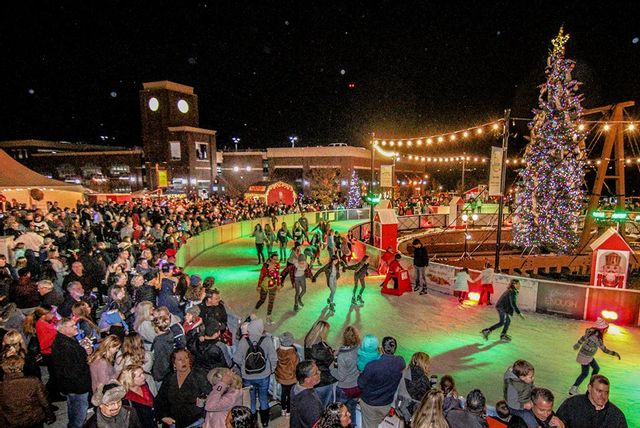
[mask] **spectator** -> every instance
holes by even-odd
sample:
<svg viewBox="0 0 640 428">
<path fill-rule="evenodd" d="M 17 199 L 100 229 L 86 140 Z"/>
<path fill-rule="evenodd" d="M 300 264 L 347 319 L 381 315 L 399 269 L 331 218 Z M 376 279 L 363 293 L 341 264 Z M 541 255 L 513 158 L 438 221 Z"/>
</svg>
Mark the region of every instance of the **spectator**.
<svg viewBox="0 0 640 428">
<path fill-rule="evenodd" d="M 567 398 L 558 409 L 557 416 L 566 423 L 567 427 L 574 428 L 600 427 L 615 428 L 628 428 L 625 416 L 619 408 L 609 401 L 610 386 L 610 382 L 608 378 L 598 374 L 591 377 L 586 394 L 578 395 Z"/>
<path fill-rule="evenodd" d="M 144 427 L 155 427 L 157 424 L 154 413 L 154 396 L 147 381 L 147 376 L 142 366 L 134 364 L 125 366 L 120 375 L 118 380 L 127 392 L 123 399 L 124 404 L 135 409 L 141 424 Z"/>
<path fill-rule="evenodd" d="M 37 290 L 40 296 L 40 305 L 43 306 L 47 305 L 59 307 L 62 303 L 64 301 L 64 297 L 62 293 L 55 289 L 53 283 L 48 280 L 41 280 L 37 282 Z"/>
<path fill-rule="evenodd" d="M 65 277 L 62 284 L 62 287 L 68 289 L 68 285 L 73 282 L 78 282 L 82 288 L 83 294 L 91 292 L 91 288 L 87 278 L 84 274 L 84 267 L 82 263 L 78 261 L 72 263 L 71 267 L 71 271 Z"/>
<path fill-rule="evenodd" d="M 42 361 L 46 366 L 49 373 L 49 378 L 46 385 L 47 391 L 51 402 L 63 401 L 64 399 L 59 392 L 56 380 L 54 359 L 52 357 L 52 347 L 59 331 L 56 328 L 55 315 L 51 308 L 45 307 L 38 307 L 29 315 L 25 318 L 24 327 L 25 334 L 33 338 L 34 335 L 37 340 L 37 352 L 42 356 Z"/>
<path fill-rule="evenodd" d="M 316 425 L 317 428 L 348 428 L 352 426 L 352 416 L 346 405 L 340 402 L 329 404 Z"/>
<path fill-rule="evenodd" d="M 144 276 L 140 274 L 136 274 L 131 280 L 131 286 L 133 290 L 131 296 L 132 302 L 134 306 L 146 301 L 152 303 L 152 304 L 156 302 L 156 289 L 150 284 L 146 281 Z"/>
<path fill-rule="evenodd" d="M 90 368 L 92 383 L 92 389 L 94 393 L 99 385 L 108 383 L 112 379 L 116 378 L 116 371 L 113 364 L 116 354 L 119 350 L 122 342 L 116 335 L 109 335 L 100 344 L 97 350 L 89 356 L 88 361 Z"/>
<path fill-rule="evenodd" d="M 518 416 L 511 414 L 508 406 L 505 400 L 501 400 L 496 403 L 495 408 L 496 412 L 496 416 L 488 416 L 486 419 L 488 424 L 488 428 L 507 428 L 509 424 L 514 425 L 520 424 L 524 424 L 524 421 Z"/>
<path fill-rule="evenodd" d="M 358 385 L 362 391 L 360 401 L 363 423 L 363 427 L 376 427 L 382 422 L 389 411 L 397 388 L 402 376 L 402 372 L 405 366 L 404 358 L 394 355 L 397 347 L 397 341 L 392 337 L 385 337 L 382 341 L 382 349 L 383 353 L 379 359 L 368 363 L 364 368 L 358 379 Z"/>
<path fill-rule="evenodd" d="M 335 364 L 330 367 L 331 374 L 338 381 L 336 392 L 336 400 L 345 403 L 352 418 L 352 425 L 356 425 L 355 417 L 357 401 L 361 392 L 357 382 L 360 372 L 357 365 L 358 350 L 361 342 L 359 330 L 354 326 L 347 326 L 343 332 L 342 341 L 342 345 L 337 353 Z"/>
<path fill-rule="evenodd" d="M 70 317 L 72 314 L 72 308 L 74 303 L 81 301 L 85 293 L 81 283 L 76 281 L 74 281 L 66 284 L 67 293 L 63 302 L 60 306 L 57 311 L 61 316 L 66 317 Z"/>
<path fill-rule="evenodd" d="M 72 317 L 77 323 L 79 332 L 77 339 L 80 340 L 87 338 L 92 341 L 93 344 L 97 344 L 100 338 L 99 329 L 98 327 L 91 318 L 91 310 L 88 304 L 83 301 L 75 302 L 72 308 Z"/>
<path fill-rule="evenodd" d="M 116 380 L 112 380 L 105 384 L 100 384 L 94 394 L 91 401 L 94 406 L 96 406 L 96 410 L 86 423 L 84 428 L 98 428 L 111 426 L 121 428 L 142 428 L 139 418 L 135 409 L 128 406 L 123 406 L 122 401 L 126 394 L 127 390 Z"/>
<path fill-rule="evenodd" d="M 429 373 L 431 363 L 429 355 L 423 352 L 415 352 L 411 358 L 409 365 L 403 370 L 402 377 L 397 390 L 397 399 L 395 407 L 397 414 L 404 419 L 407 424 L 411 421 L 412 416 L 421 400 L 431 388 Z"/>
<path fill-rule="evenodd" d="M 18 356 L 24 360 L 23 368 L 22 371 L 25 377 L 33 377 L 41 379 L 41 371 L 36 356 L 33 352 L 28 352 L 25 340 L 22 334 L 16 330 L 8 330 L 2 339 L 2 348 L 0 352 L 0 362 L 9 357 L 14 356 Z M 3 373 L 0 369 L 0 382 L 3 378 Z"/>
<path fill-rule="evenodd" d="M 565 428 L 565 423 L 554 414 L 553 410 L 554 396 L 550 390 L 543 388 L 534 388 L 531 394 L 532 407 L 523 411 L 521 417 L 524 423 L 516 420 L 510 421 L 508 426 L 511 428 L 533 428 L 544 427 Z"/>
<path fill-rule="evenodd" d="M 324 406 L 326 406 L 335 401 L 334 393 L 336 380 L 331 373 L 330 368 L 333 364 L 335 359 L 333 350 L 326 342 L 327 335 L 330 327 L 329 323 L 323 320 L 317 320 L 304 338 L 304 358 L 313 360 L 320 371 L 321 377 L 320 382 L 314 387 Z"/>
<path fill-rule="evenodd" d="M 357 367 L 360 372 L 362 372 L 367 364 L 372 361 L 378 360 L 381 354 L 380 354 L 378 338 L 373 335 L 366 335 L 363 340 L 361 345 L 358 350 L 357 357 Z"/>
<path fill-rule="evenodd" d="M 152 302 L 145 301 L 139 303 L 134 309 L 134 316 L 135 320 L 133 326 L 135 331 L 142 337 L 147 350 L 151 350 L 151 346 L 157 334 L 157 333 L 154 327 L 153 318 L 153 314 L 154 306 Z"/>
<path fill-rule="evenodd" d="M 0 283 L 0 332 L 10 330 L 17 330 L 21 332 L 23 331 L 23 326 L 25 319 L 25 317 L 21 310 L 18 309 L 15 303 L 11 302 L 8 298 L 9 294 L 9 285 Z"/>
<path fill-rule="evenodd" d="M 27 309 L 37 307 L 40 302 L 40 296 L 37 289 L 37 285 L 31 281 L 31 273 L 28 268 L 22 268 L 18 270 L 19 281 L 14 281 L 10 287 L 10 300 L 15 303 L 19 309 Z"/>
<path fill-rule="evenodd" d="M 57 325 L 58 333 L 53 343 L 52 351 L 55 356 L 53 363 L 56 383 L 59 389 L 67 398 L 68 428 L 81 428 L 85 420 L 88 408 L 88 395 L 92 391 L 91 374 L 87 359 L 87 351 L 74 339 L 78 332 L 76 323 L 72 319 L 64 318 Z"/>
<path fill-rule="evenodd" d="M 426 269 L 429 263 L 427 249 L 419 239 L 413 239 L 413 261 L 415 273 L 415 282 L 414 291 L 419 291 L 421 295 L 427 294 Z"/>
<path fill-rule="evenodd" d="M 143 341 L 141 336 L 134 332 L 132 332 L 123 338 L 121 348 L 116 354 L 114 361 L 114 367 L 115 373 L 119 376 L 122 370 L 127 366 L 134 365 L 142 367 L 145 373 L 145 380 L 154 396 L 157 392 L 156 384 L 151 374 L 153 363 L 153 354 L 145 349 Z"/>
<path fill-rule="evenodd" d="M 530 410 L 532 406 L 531 397 L 531 393 L 534 388 L 533 381 L 534 383 L 535 371 L 533 365 L 524 360 L 517 360 L 512 366 L 508 368 L 504 375 L 504 398 L 509 408 L 511 414 L 522 416 L 525 410 Z"/>
<path fill-rule="evenodd" d="M 195 366 L 206 373 L 215 368 L 226 368 L 231 367 L 232 363 L 227 346 L 220 339 L 221 332 L 217 331 L 211 336 L 208 335 L 206 339 L 201 335 L 195 343 Z"/>
<path fill-rule="evenodd" d="M 320 372 L 314 361 L 310 360 L 305 360 L 297 364 L 296 371 L 296 378 L 298 383 L 295 385 L 291 393 L 291 409 L 290 428 L 312 428 L 319 419 L 323 412 L 324 408 L 320 398 L 314 388 L 320 381 Z"/>
<path fill-rule="evenodd" d="M 270 377 L 277 365 L 277 356 L 271 336 L 264 332 L 264 324 L 262 319 L 256 318 L 250 321 L 247 326 L 248 336 L 238 342 L 233 361 L 239 366 L 244 386 L 253 386 L 251 393 L 251 410 L 255 415 L 256 409 L 256 399 L 259 399 L 260 409 L 260 416 L 261 422 L 264 427 L 268 426 L 269 418 L 269 407 L 268 392 Z"/>
<path fill-rule="evenodd" d="M 215 288 L 211 289 L 207 289 L 204 302 L 199 305 L 200 309 L 200 316 L 202 317 L 205 328 L 204 336 L 212 336 L 217 331 L 226 329 L 227 325 L 227 312 L 221 299 L 220 292 Z"/>
<path fill-rule="evenodd" d="M 466 401 L 466 409 L 454 409 L 449 412 L 446 418 L 450 428 L 484 428 L 488 426 L 484 416 L 486 409 L 486 400 L 480 389 L 474 389 L 467 394 Z"/>
<path fill-rule="evenodd" d="M 206 414 L 204 428 L 215 428 L 224 427 L 228 412 L 234 407 L 242 404 L 242 379 L 228 368 L 215 368 L 208 373 L 207 378 L 209 382 L 213 387 L 206 400 L 205 409 Z"/>
<path fill-rule="evenodd" d="M 16 427 L 42 427 L 44 422 L 51 424 L 55 421 L 55 417 L 49 406 L 44 386 L 38 378 L 25 376 L 23 372 L 24 360 L 20 355 L 12 355 L 2 359 L 0 366 L 5 376 L 0 384 L 0 425 L 7 428 Z"/>
<path fill-rule="evenodd" d="M 464 397 L 459 397 L 458 391 L 456 389 L 455 382 L 452 376 L 448 375 L 444 375 L 440 381 L 440 388 L 443 392 L 444 396 L 443 409 L 445 417 L 447 416 L 450 410 L 455 409 L 460 409 L 461 407 L 460 400 Z"/>
<path fill-rule="evenodd" d="M 228 412 L 225 423 L 225 427 L 230 428 L 258 428 L 257 420 L 253 416 L 250 409 L 244 406 L 235 406 Z"/>
<path fill-rule="evenodd" d="M 170 363 L 174 370 L 163 381 L 156 398 L 156 415 L 161 422 L 168 425 L 174 425 L 178 428 L 182 428 L 200 426 L 204 421 L 204 399 L 211 390 L 211 386 L 207 381 L 206 376 L 197 370 L 193 370 L 194 358 L 187 349 L 177 349 L 171 354 Z"/>
<path fill-rule="evenodd" d="M 170 328 L 171 319 L 169 314 L 165 313 L 159 313 L 154 317 L 153 321 L 157 335 L 152 343 L 151 350 L 154 356 L 152 370 L 153 377 L 156 382 L 163 382 L 164 378 L 171 373 L 171 365 L 170 360 L 174 347 L 174 335 Z M 194 356 L 189 352 L 190 358 Z"/>
<path fill-rule="evenodd" d="M 296 382 L 296 367 L 300 360 L 296 349 L 294 345 L 294 340 L 293 335 L 289 332 L 285 332 L 280 337 L 280 345 L 276 351 L 277 355 L 277 365 L 275 371 L 275 376 L 276 380 L 281 386 L 281 392 L 280 401 L 282 409 L 282 416 L 287 416 L 290 412 L 290 399 L 291 391 Z"/>
<path fill-rule="evenodd" d="M 436 389 L 437 390 L 430 390 L 424 395 L 412 416 L 407 422 L 411 421 L 411 428 L 449 428 L 449 426 L 443 412 L 443 406 L 444 396 L 443 392 Z"/>
</svg>

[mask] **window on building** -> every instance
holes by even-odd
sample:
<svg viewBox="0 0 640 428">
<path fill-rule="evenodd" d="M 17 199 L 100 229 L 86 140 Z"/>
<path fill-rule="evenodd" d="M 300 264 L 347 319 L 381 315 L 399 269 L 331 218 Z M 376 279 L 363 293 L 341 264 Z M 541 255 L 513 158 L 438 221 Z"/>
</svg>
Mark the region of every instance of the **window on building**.
<svg viewBox="0 0 640 428">
<path fill-rule="evenodd" d="M 110 166 L 109 171 L 110 171 L 110 175 L 115 177 L 125 175 L 129 175 L 130 173 L 130 166 L 125 164 L 115 164 Z"/>
<path fill-rule="evenodd" d="M 83 178 L 91 178 L 98 175 L 103 176 L 102 171 L 100 167 L 95 165 L 89 164 L 88 165 L 82 166 L 81 169 Z"/>
<path fill-rule="evenodd" d="M 171 160 L 181 160 L 181 149 L 180 142 L 178 141 L 172 141 L 170 142 Z"/>
<path fill-rule="evenodd" d="M 74 176 L 76 175 L 76 171 L 74 167 L 70 164 L 65 163 L 60 165 L 56 168 L 58 176 L 59 177 L 63 178 L 63 179 L 69 176 Z"/>
<path fill-rule="evenodd" d="M 207 160 L 208 158 L 208 143 L 198 142 L 196 142 L 196 156 L 198 160 Z"/>
</svg>

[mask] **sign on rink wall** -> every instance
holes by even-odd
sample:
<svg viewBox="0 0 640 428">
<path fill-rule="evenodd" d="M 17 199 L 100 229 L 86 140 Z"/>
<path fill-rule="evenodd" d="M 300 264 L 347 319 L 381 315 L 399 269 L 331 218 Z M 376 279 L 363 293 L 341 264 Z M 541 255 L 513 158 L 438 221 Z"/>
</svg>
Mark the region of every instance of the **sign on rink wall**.
<svg viewBox="0 0 640 428">
<path fill-rule="evenodd" d="M 579 319 L 583 318 L 585 305 L 586 301 L 587 287 L 571 286 L 566 286 L 562 284 L 543 281 L 538 281 L 537 308 L 537 312 L 563 315 L 569 317 Z"/>
<path fill-rule="evenodd" d="M 453 294 L 453 286 L 455 278 L 456 269 L 455 266 L 444 265 L 437 263 L 430 263 L 426 270 L 426 280 L 428 289 L 434 289 L 449 294 Z"/>
</svg>

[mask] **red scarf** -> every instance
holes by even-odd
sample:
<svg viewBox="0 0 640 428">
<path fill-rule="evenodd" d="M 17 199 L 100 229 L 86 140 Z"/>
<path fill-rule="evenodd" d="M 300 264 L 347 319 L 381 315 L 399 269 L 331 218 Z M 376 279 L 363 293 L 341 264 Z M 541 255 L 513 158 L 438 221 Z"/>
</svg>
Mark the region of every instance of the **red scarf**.
<svg viewBox="0 0 640 428">
<path fill-rule="evenodd" d="M 131 390 L 128 391 L 123 399 L 132 401 L 148 407 L 153 407 L 154 398 L 146 382 L 141 388 L 142 395 L 138 395 L 138 394 Z"/>
</svg>

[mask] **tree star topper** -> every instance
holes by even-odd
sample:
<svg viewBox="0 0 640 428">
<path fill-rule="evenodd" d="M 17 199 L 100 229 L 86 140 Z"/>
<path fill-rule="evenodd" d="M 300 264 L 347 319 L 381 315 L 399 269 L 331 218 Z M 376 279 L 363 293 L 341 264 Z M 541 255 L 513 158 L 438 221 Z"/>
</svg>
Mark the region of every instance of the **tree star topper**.
<svg viewBox="0 0 640 428">
<path fill-rule="evenodd" d="M 553 55 L 564 55 L 565 47 L 566 42 L 570 39 L 570 34 L 564 35 L 564 31 L 563 26 L 561 26 L 558 35 L 552 40 L 553 50 L 552 49 Z"/>
</svg>

